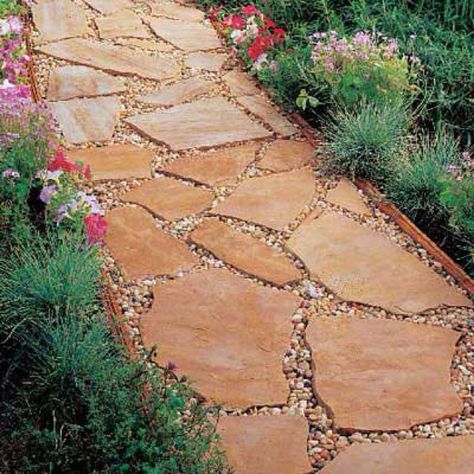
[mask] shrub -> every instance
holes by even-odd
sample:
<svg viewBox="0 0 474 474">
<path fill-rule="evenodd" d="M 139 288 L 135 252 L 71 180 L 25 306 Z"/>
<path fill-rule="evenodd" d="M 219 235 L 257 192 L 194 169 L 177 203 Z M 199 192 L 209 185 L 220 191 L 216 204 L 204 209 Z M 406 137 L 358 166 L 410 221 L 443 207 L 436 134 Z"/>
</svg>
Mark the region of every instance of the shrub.
<svg viewBox="0 0 474 474">
<path fill-rule="evenodd" d="M 20 5 L 19 4 L 16 0 L 0 0 L 0 18 L 4 18 L 10 15 L 16 15 L 20 14 L 22 10 Z"/>
<path fill-rule="evenodd" d="M 406 144 L 407 128 L 407 115 L 404 108 L 385 105 L 380 106 L 369 104 L 360 107 L 359 111 L 339 111 L 333 114 L 331 122 L 324 130 L 330 153 L 326 167 L 330 171 L 347 175 L 353 178 L 358 177 L 368 179 L 376 183 L 383 183 L 388 180 L 396 163 L 404 153 Z"/>
</svg>

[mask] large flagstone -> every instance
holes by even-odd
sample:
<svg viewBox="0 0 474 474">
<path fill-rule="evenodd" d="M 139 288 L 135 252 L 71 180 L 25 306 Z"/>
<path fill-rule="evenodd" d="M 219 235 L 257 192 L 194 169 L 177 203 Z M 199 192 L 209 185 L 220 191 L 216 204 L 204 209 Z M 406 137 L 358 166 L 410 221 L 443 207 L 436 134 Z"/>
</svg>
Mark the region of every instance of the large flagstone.
<svg viewBox="0 0 474 474">
<path fill-rule="evenodd" d="M 307 453 L 308 424 L 303 416 L 225 416 L 220 418 L 217 429 L 229 464 L 235 474 L 306 474 L 313 471 Z"/>
<path fill-rule="evenodd" d="M 222 77 L 222 79 L 229 89 L 231 94 L 235 97 L 238 97 L 250 95 L 258 95 L 261 91 L 256 83 L 249 78 L 247 74 L 244 73 L 237 70 L 231 70 Z"/>
<path fill-rule="evenodd" d="M 190 68 L 215 72 L 219 71 L 222 67 L 228 58 L 228 54 L 216 53 L 195 52 L 190 54 L 185 58 L 185 62 L 186 66 Z"/>
<path fill-rule="evenodd" d="M 314 156 L 315 152 L 314 148 L 309 143 L 305 142 L 290 140 L 277 140 L 268 147 L 262 160 L 258 161 L 257 166 L 258 168 L 265 169 L 277 172 L 288 171 L 292 169 L 296 169 L 308 164 Z"/>
<path fill-rule="evenodd" d="M 103 17 L 96 18 L 95 22 L 99 31 L 100 38 L 105 39 L 110 39 L 120 37 L 129 37 L 145 39 L 150 38 L 150 34 L 138 15 L 130 10 L 121 10 L 111 15 Z"/>
<path fill-rule="evenodd" d="M 247 115 L 221 96 L 209 99 L 205 99 L 195 102 L 178 105 L 169 109 L 134 116 L 127 119 L 126 121 L 144 135 L 155 141 L 164 143 L 174 150 L 182 150 L 191 148 L 208 147 L 230 143 L 268 137 L 270 133 L 263 127 L 250 119 Z"/>
<path fill-rule="evenodd" d="M 331 411 L 337 428 L 354 431 L 359 430 L 387 431 L 408 429 L 417 424 L 426 423 L 459 414 L 463 405 L 450 383 L 450 365 L 460 333 L 442 328 L 393 320 L 359 320 L 344 318 L 319 318 L 311 321 L 306 331 L 306 339 L 312 350 L 313 362 L 313 387 L 318 396 Z"/>
<path fill-rule="evenodd" d="M 141 332 L 145 346 L 149 348 L 156 344 L 160 347 L 155 356 L 158 363 L 163 366 L 171 362 L 177 366 L 176 371 L 179 376 L 185 375 L 194 383 L 194 387 L 200 394 L 216 403 L 235 408 L 261 405 L 284 404 L 288 395 L 288 385 L 282 370 L 282 359 L 288 348 L 288 339 L 292 329 L 291 317 L 299 304 L 299 298 L 292 294 L 261 286 L 235 275 L 226 269 L 213 268 L 153 287 L 154 303 L 152 309 L 141 319 Z"/>
<path fill-rule="evenodd" d="M 342 178 L 337 185 L 337 186 L 329 191 L 326 196 L 326 200 L 332 203 L 340 206 L 354 213 L 367 216 L 371 214 L 370 209 L 368 208 L 359 192 L 352 182 L 346 178 Z"/>
<path fill-rule="evenodd" d="M 106 218 L 108 226 L 105 240 L 105 244 L 120 267 L 127 281 L 147 278 L 160 275 L 173 275 L 180 271 L 189 270 L 199 262 L 198 258 L 190 252 L 185 244 L 162 230 L 157 228 L 153 218 L 148 212 L 141 208 L 124 207 L 114 209 L 106 214 Z"/>
<path fill-rule="evenodd" d="M 382 234 L 373 231 L 338 213 L 327 212 L 311 222 L 302 224 L 288 242 L 288 247 L 300 257 L 306 265 L 314 278 L 322 282 L 344 300 L 379 306 L 395 313 L 418 313 L 441 305 L 456 306 L 472 306 L 471 302 L 463 295 L 451 286 L 440 276 L 407 251 L 402 249 Z"/>
<path fill-rule="evenodd" d="M 305 206 L 309 204 L 315 191 L 315 179 L 311 169 L 304 168 L 299 170 L 259 177 L 246 180 L 223 202 L 216 207 L 212 209 L 212 213 L 236 218 L 256 223 L 278 230 L 282 230 L 299 215 Z"/>
<path fill-rule="evenodd" d="M 66 141 L 71 144 L 80 144 L 90 142 L 103 142 L 111 139 L 120 115 L 121 103 L 119 99 L 115 97 L 100 97 L 91 99 L 75 99 L 67 101 L 55 102 L 50 102 L 49 106 L 54 116 L 60 125 L 65 137 Z"/>
<path fill-rule="evenodd" d="M 31 5 L 34 25 L 40 34 L 40 42 L 46 42 L 53 41 L 85 35 L 91 32 L 88 26 L 87 19 L 85 11 L 76 4 L 70 0 L 43 0 L 40 2 Z"/>
<path fill-rule="evenodd" d="M 151 5 L 151 11 L 153 16 L 165 17 L 180 20 L 194 22 L 200 22 L 204 20 L 205 16 L 204 12 L 198 9 L 193 7 L 189 7 L 181 5 L 175 2 L 169 3 L 164 3 L 160 1 L 154 1 Z"/>
<path fill-rule="evenodd" d="M 126 8 L 130 8 L 135 5 L 129 0 L 83 0 L 90 6 L 101 13 L 106 14 L 111 14 Z"/>
<path fill-rule="evenodd" d="M 364 474 L 465 474 L 472 472 L 474 464 L 474 436 L 456 436 L 439 439 L 421 439 L 375 444 L 355 444 L 340 454 L 322 470 L 320 474 L 347 474 L 351 473 Z"/>
<path fill-rule="evenodd" d="M 120 46 L 116 46 L 97 41 L 82 39 L 71 39 L 54 43 L 36 48 L 41 52 L 50 56 L 72 62 L 77 64 L 81 64 L 103 70 L 107 72 L 123 75 L 131 76 L 135 75 L 147 79 L 161 80 L 171 78 L 179 72 L 179 66 L 175 61 L 169 58 L 154 57 Z"/>
</svg>

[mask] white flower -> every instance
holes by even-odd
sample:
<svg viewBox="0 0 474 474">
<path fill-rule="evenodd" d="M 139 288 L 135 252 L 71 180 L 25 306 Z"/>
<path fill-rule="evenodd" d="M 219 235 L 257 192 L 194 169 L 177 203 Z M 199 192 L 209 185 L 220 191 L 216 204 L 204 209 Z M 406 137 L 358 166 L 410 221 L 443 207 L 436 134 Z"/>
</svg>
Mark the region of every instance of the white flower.
<svg viewBox="0 0 474 474">
<path fill-rule="evenodd" d="M 8 80 L 9 79 L 5 79 L 1 85 L 0 83 L 0 89 L 5 89 L 15 87 L 15 85 L 10 83 Z"/>
<path fill-rule="evenodd" d="M 9 34 L 11 30 L 10 25 L 10 23 L 6 20 L 0 19 L 0 35 L 5 35 Z"/>
<path fill-rule="evenodd" d="M 256 70 L 260 70 L 266 64 L 267 60 L 267 55 L 265 52 L 258 57 L 254 63 L 254 67 Z"/>
</svg>

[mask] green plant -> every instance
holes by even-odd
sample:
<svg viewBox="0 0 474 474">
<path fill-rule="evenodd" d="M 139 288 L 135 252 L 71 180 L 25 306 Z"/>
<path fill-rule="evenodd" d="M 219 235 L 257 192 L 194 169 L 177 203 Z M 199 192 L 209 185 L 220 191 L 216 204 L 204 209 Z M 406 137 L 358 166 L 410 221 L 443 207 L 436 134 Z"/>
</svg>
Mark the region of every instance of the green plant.
<svg viewBox="0 0 474 474">
<path fill-rule="evenodd" d="M 18 15 L 22 12 L 22 8 L 16 0 L 0 0 L 0 18 L 4 18 L 11 15 Z"/>
<path fill-rule="evenodd" d="M 326 164 L 328 171 L 344 174 L 352 178 L 358 177 L 368 179 L 376 183 L 383 183 L 388 180 L 397 161 L 401 159 L 405 152 L 408 120 L 406 110 L 401 107 L 395 107 L 387 105 L 378 106 L 378 105 L 367 104 L 360 107 L 358 111 L 341 110 L 333 114 L 332 119 L 329 124 L 323 131 L 328 141 L 330 155 Z"/>
</svg>

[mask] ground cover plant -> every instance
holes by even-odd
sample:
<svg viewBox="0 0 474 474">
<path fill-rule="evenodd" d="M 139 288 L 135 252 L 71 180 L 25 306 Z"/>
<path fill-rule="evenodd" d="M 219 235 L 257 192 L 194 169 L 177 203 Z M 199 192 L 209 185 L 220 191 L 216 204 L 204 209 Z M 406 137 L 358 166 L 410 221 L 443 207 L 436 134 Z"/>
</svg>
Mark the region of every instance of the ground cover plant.
<svg viewBox="0 0 474 474">
<path fill-rule="evenodd" d="M 473 191 L 472 149 L 474 142 L 474 4 L 465 0 L 442 1 L 430 0 L 415 2 L 392 0 L 366 2 L 359 0 L 256 0 L 251 3 L 240 0 L 201 0 L 200 4 L 211 8 L 210 16 L 221 24 L 236 54 L 243 58 L 250 72 L 261 80 L 275 100 L 291 110 L 298 110 L 327 136 L 329 152 L 327 168 L 333 172 L 370 179 L 443 248 L 474 274 L 472 219 L 472 207 L 466 204 Z M 280 30 L 279 41 L 267 41 L 267 25 Z M 255 59 L 249 53 L 263 43 L 267 45 Z"/>
</svg>

